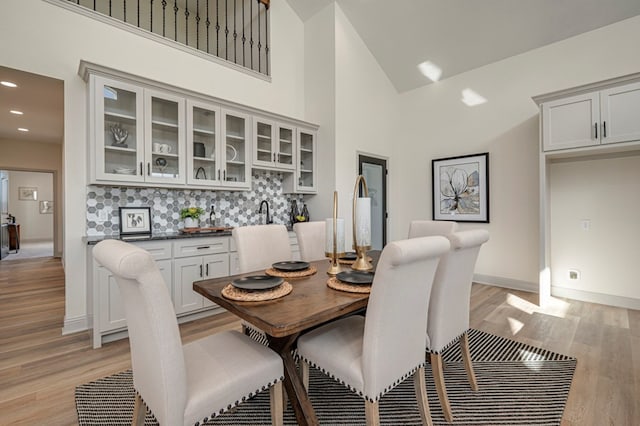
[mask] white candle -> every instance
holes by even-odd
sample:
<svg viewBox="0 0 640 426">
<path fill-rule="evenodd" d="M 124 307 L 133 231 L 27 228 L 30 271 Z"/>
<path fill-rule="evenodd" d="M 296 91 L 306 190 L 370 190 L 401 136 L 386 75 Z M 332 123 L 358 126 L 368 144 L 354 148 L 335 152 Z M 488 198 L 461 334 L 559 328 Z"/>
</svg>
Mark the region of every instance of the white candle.
<svg viewBox="0 0 640 426">
<path fill-rule="evenodd" d="M 371 198 L 367 197 L 359 197 L 356 201 L 356 241 L 353 243 L 359 246 L 371 246 Z"/>
<path fill-rule="evenodd" d="M 345 253 L 345 234 L 344 219 L 338 217 L 336 224 L 337 225 L 336 232 L 336 253 Z M 333 218 L 327 218 L 325 222 L 325 253 L 333 253 L 333 227 L 334 225 Z"/>
</svg>

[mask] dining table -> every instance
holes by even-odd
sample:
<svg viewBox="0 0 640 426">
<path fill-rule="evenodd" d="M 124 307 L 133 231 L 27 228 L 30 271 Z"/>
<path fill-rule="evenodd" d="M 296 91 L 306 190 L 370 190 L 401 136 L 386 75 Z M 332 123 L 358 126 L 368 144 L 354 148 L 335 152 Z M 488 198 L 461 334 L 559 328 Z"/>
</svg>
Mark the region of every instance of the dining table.
<svg viewBox="0 0 640 426">
<path fill-rule="evenodd" d="M 292 285 L 292 291 L 284 297 L 266 301 L 239 301 L 226 298 L 222 293 L 223 288 L 233 281 L 247 276 L 264 275 L 266 270 L 261 270 L 232 276 L 198 281 L 193 283 L 193 290 L 239 317 L 265 333 L 269 347 L 282 357 L 284 368 L 284 386 L 299 425 L 319 425 L 318 420 L 302 381 L 297 371 L 296 364 L 293 354 L 298 336 L 306 331 L 328 322 L 364 309 L 368 304 L 369 293 L 355 293 L 331 289 L 327 284 L 329 277 L 326 272 L 330 266 L 328 259 L 308 262 L 318 270 L 315 274 L 305 277 L 285 279 Z M 369 255 L 375 268 L 380 252 L 370 250 Z M 350 270 L 350 266 L 343 264 L 343 270 Z"/>
</svg>

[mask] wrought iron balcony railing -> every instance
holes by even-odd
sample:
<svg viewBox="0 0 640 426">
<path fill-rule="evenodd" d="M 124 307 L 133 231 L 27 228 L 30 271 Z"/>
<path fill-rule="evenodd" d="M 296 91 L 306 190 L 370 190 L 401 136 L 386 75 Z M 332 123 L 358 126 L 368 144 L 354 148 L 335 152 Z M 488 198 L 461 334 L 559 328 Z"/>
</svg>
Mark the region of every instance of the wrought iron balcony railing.
<svg viewBox="0 0 640 426">
<path fill-rule="evenodd" d="M 181 44 L 190 47 L 268 76 L 270 72 L 269 59 L 270 52 L 269 21 L 269 0 L 62 0 L 107 16 Z"/>
</svg>

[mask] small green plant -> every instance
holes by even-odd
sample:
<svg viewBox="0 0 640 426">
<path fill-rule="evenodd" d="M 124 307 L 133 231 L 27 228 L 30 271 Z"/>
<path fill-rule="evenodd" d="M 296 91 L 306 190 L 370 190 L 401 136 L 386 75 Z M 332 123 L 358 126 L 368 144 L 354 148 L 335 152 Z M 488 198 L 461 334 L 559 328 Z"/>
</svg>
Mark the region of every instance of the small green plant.
<svg viewBox="0 0 640 426">
<path fill-rule="evenodd" d="M 181 209 L 180 214 L 181 219 L 189 218 L 198 219 L 205 213 L 204 209 L 203 209 L 199 207 L 187 207 L 189 208 L 185 208 Z"/>
</svg>

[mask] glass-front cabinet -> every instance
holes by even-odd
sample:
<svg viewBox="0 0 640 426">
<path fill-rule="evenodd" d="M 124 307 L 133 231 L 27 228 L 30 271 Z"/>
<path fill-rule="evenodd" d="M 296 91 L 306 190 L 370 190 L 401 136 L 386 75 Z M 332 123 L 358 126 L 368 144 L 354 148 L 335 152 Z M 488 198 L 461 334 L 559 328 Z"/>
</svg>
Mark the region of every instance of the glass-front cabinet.
<svg viewBox="0 0 640 426">
<path fill-rule="evenodd" d="M 299 147 L 298 152 L 299 172 L 297 182 L 297 192 L 317 192 L 317 183 L 317 154 L 316 145 L 317 133 L 314 131 L 310 131 L 303 129 L 298 129 L 298 139 Z"/>
<path fill-rule="evenodd" d="M 146 171 L 146 181 L 158 183 L 168 182 L 173 183 L 185 183 L 184 162 L 185 155 L 184 106 L 185 102 L 184 98 L 145 89 L 145 112 L 147 116 L 145 121 L 146 125 L 145 133 L 146 137 L 145 149 Z"/>
<path fill-rule="evenodd" d="M 222 109 L 221 114 L 223 148 L 220 153 L 221 173 L 222 185 L 235 188 L 250 189 L 251 185 L 250 176 L 251 164 L 250 160 L 251 156 L 251 148 L 250 127 L 251 119 L 248 115 L 231 110 Z"/>
<path fill-rule="evenodd" d="M 219 149 L 220 109 L 209 104 L 188 100 L 187 105 L 187 183 L 198 185 L 218 185 L 220 181 L 220 156 Z"/>
<path fill-rule="evenodd" d="M 295 128 L 258 117 L 254 117 L 253 137 L 253 166 L 261 168 L 285 170 L 293 170 L 295 167 L 294 159 L 295 151 Z"/>
<path fill-rule="evenodd" d="M 121 82 L 114 81 L 97 76 L 94 77 L 93 104 L 95 108 L 95 124 L 93 128 L 95 132 L 95 179 L 119 181 L 141 182 L 145 180 L 143 166 L 144 160 L 143 91 L 140 87 Z"/>
</svg>

